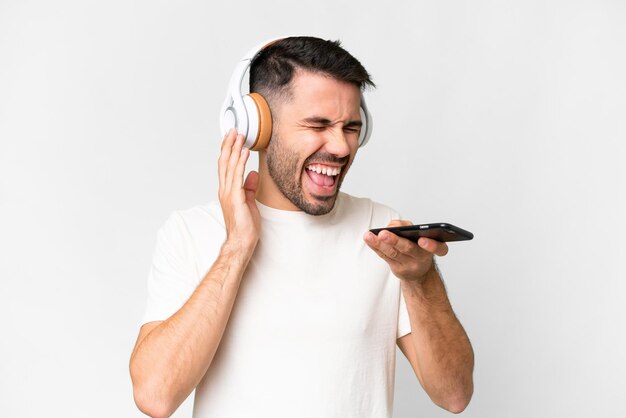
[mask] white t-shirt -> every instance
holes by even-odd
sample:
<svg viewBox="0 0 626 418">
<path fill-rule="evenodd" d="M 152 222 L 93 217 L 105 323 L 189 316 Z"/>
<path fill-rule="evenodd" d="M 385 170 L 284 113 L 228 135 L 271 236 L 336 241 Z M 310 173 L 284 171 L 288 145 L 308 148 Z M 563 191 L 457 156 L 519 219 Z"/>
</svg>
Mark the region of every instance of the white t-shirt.
<svg viewBox="0 0 626 418">
<path fill-rule="evenodd" d="M 370 228 L 385 226 L 399 215 L 389 208 L 374 202 L 340 193 L 334 208 L 327 215 L 313 216 L 300 212 L 272 209 L 257 202 L 262 219 L 260 239 L 242 280 L 227 327 L 212 363 L 196 390 L 194 410 L 194 418 L 283 417 L 347 418 L 392 417 L 395 368 L 396 339 L 410 332 L 410 324 L 399 281 L 384 262 L 364 243 L 362 236 Z M 155 254 L 148 282 L 148 300 L 143 322 L 166 319 L 182 306 L 211 267 L 225 238 L 222 212 L 218 202 L 173 213 L 159 232 Z"/>
</svg>

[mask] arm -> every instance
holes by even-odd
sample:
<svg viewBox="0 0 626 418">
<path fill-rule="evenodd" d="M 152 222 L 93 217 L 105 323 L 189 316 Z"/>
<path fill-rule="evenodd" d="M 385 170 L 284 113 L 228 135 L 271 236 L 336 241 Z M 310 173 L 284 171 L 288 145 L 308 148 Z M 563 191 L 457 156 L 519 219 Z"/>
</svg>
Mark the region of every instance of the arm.
<svg viewBox="0 0 626 418">
<path fill-rule="evenodd" d="M 409 360 L 420 382 L 433 401 L 440 406 L 452 412 L 458 413 L 463 411 L 469 402 L 473 391 L 472 373 L 473 369 L 473 352 L 468 338 L 462 326 L 454 314 L 442 282 L 434 266 L 429 272 L 423 285 L 407 281 L 401 283 L 402 291 L 406 301 L 412 332 L 398 340 L 398 345 Z"/>
<path fill-rule="evenodd" d="M 471 398 L 473 391 L 473 352 L 468 337 L 455 315 L 449 302 L 445 288 L 433 261 L 433 253 L 442 256 L 447 253 L 447 244 L 421 237 L 417 244 L 385 231 L 377 236 L 367 233 L 364 240 L 375 252 L 389 264 L 392 271 L 401 281 L 401 287 L 407 306 L 412 332 L 398 340 L 398 345 L 410 362 L 420 382 L 433 401 L 440 406 L 452 412 L 458 413 L 465 409 Z M 401 224 L 394 221 L 393 226 Z"/>
<path fill-rule="evenodd" d="M 227 232 L 227 238 L 214 264 L 188 300 L 178 311 L 165 321 L 148 323 L 142 327 L 130 360 L 130 370 L 136 404 L 143 412 L 154 417 L 166 417 L 172 414 L 198 384 L 208 369 L 220 342 L 230 316 L 243 274 L 254 251 L 260 232 L 260 218 L 254 199 L 258 180 L 257 173 L 251 172 L 243 185 L 243 174 L 249 151 L 242 148 L 243 138 L 232 131 L 225 138 L 218 164 L 220 181 L 219 194 Z"/>
</svg>

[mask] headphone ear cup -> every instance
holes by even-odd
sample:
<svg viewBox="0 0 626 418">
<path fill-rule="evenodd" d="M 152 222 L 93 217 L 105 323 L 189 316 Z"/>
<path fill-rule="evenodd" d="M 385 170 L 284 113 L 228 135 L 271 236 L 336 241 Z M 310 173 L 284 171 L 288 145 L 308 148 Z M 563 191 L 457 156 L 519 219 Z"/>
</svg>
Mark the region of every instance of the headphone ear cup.
<svg viewBox="0 0 626 418">
<path fill-rule="evenodd" d="M 361 106 L 360 111 L 361 119 L 363 122 L 358 142 L 360 147 L 364 146 L 369 140 L 371 136 L 373 126 L 372 121 L 372 117 L 369 111 L 365 102 L 365 98 L 361 97 Z"/>
<path fill-rule="evenodd" d="M 360 114 L 362 122 L 362 124 L 358 140 L 358 144 L 360 148 L 366 142 L 365 139 L 367 134 L 368 124 L 367 116 L 362 107 L 360 109 Z"/>
<path fill-rule="evenodd" d="M 257 93 L 249 93 L 246 97 L 251 99 L 254 104 L 255 109 L 246 109 L 250 112 L 256 112 L 257 122 L 256 126 L 251 123 L 248 130 L 250 132 L 256 132 L 256 139 L 254 143 L 250 148 L 250 150 L 257 151 L 267 148 L 272 134 L 272 118 L 269 106 L 263 96 Z"/>
</svg>

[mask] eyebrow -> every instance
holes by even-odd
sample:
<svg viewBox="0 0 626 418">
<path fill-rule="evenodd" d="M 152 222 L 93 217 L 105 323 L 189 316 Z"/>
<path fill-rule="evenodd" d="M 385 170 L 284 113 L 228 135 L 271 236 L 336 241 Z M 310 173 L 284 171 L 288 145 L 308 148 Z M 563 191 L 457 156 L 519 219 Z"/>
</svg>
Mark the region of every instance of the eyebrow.
<svg viewBox="0 0 626 418">
<path fill-rule="evenodd" d="M 332 126 L 333 124 L 328 118 L 313 116 L 315 117 L 311 117 L 303 119 L 302 122 L 309 124 L 315 124 L 327 126 Z M 359 120 L 351 120 L 346 123 L 343 127 L 352 127 L 356 126 L 360 127 L 364 124 Z"/>
</svg>

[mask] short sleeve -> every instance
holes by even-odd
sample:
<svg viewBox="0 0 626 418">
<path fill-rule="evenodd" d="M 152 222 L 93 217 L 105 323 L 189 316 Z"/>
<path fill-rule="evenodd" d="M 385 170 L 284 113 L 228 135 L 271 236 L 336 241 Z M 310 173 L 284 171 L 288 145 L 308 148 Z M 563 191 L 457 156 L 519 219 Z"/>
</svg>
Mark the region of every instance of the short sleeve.
<svg viewBox="0 0 626 418">
<path fill-rule="evenodd" d="M 400 297 L 398 317 L 398 322 L 397 335 L 396 340 L 410 333 L 411 331 L 411 327 L 407 308 L 404 296 L 400 289 Z"/>
<path fill-rule="evenodd" d="M 396 340 L 410 333 L 411 331 L 411 327 L 407 308 L 404 296 L 400 288 L 399 292 L 400 294 L 399 298 L 398 319 L 397 333 Z M 390 221 L 394 219 L 403 219 L 399 213 L 393 210 L 391 216 L 389 220 Z M 398 282 L 399 287 L 399 279 L 391 274 L 394 280 Z"/>
<path fill-rule="evenodd" d="M 159 230 L 152 262 L 147 281 L 147 300 L 145 312 L 142 320 L 142 324 L 153 321 L 161 321 L 170 317 L 184 304 L 194 291 L 199 281 L 193 258 L 194 247 L 185 224 L 179 213 L 174 212 Z"/>
</svg>

